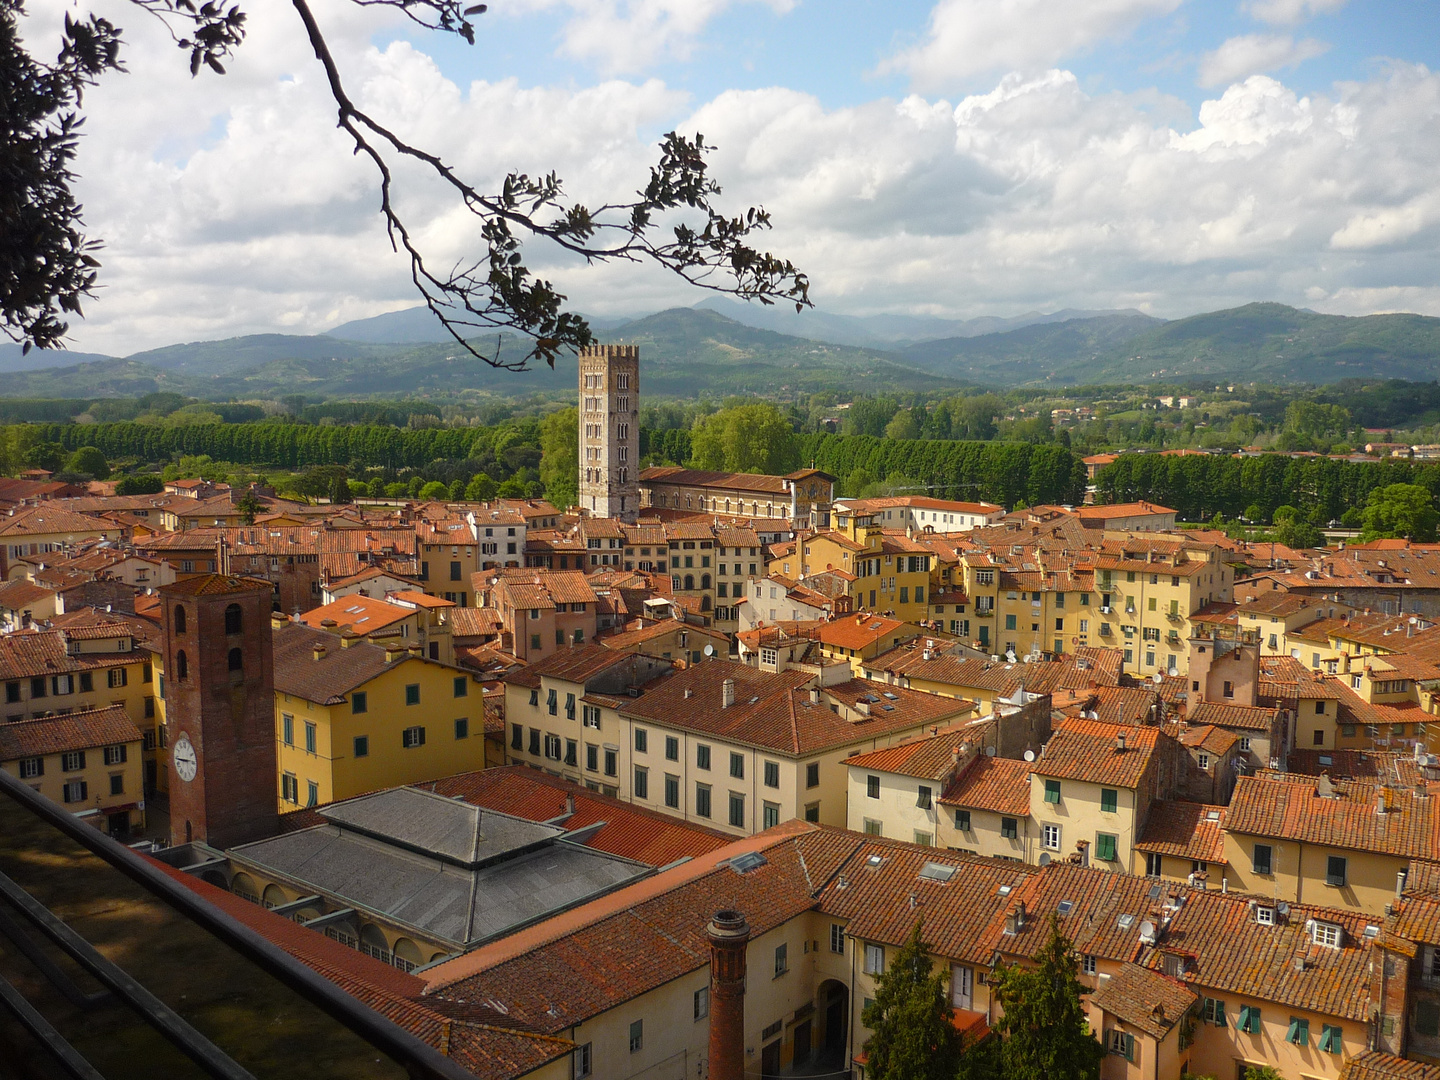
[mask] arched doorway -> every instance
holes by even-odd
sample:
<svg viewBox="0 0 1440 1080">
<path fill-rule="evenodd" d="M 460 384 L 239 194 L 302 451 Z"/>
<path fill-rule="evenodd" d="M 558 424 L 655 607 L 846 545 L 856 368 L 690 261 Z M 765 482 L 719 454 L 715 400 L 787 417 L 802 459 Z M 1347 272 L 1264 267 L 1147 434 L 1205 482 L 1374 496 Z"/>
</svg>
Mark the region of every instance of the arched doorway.
<svg viewBox="0 0 1440 1080">
<path fill-rule="evenodd" d="M 841 981 L 827 980 L 821 983 L 817 992 L 817 1006 L 815 1048 L 813 1060 L 824 1067 L 826 1071 L 845 1071 L 849 1014 L 849 999 L 847 987 Z"/>
</svg>

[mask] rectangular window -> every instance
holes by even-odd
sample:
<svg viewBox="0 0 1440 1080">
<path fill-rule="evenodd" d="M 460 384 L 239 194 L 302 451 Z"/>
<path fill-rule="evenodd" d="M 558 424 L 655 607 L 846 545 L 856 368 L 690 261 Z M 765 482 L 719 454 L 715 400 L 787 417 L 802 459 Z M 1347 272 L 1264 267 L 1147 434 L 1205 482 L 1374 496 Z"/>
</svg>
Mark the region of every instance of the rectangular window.
<svg viewBox="0 0 1440 1080">
<path fill-rule="evenodd" d="M 1319 1043 L 1319 1049 L 1323 1052 L 1338 1054 L 1342 1049 L 1342 1028 L 1324 1023 Z M 1434 1029 L 1428 1033 L 1432 1036 L 1440 1033 L 1440 1010 L 1432 1004 L 1431 1009 L 1436 1021 Z M 1417 1028 L 1419 1023 L 1418 1008 L 1417 1010 Z"/>
<path fill-rule="evenodd" d="M 457 718 L 454 722 L 454 733 L 455 739 L 460 740 L 468 738 L 468 718 Z"/>
<path fill-rule="evenodd" d="M 1002 838 L 1009 839 L 1018 839 L 1018 819 L 1013 817 L 1002 817 L 1000 831 Z"/>
<path fill-rule="evenodd" d="M 711 817 L 711 786 L 704 784 L 696 783 L 695 808 L 696 815 L 707 819 Z"/>
<path fill-rule="evenodd" d="M 1203 1001 L 1201 1017 L 1203 1022 L 1222 1027 L 1227 1026 L 1224 1000 L 1205 997 Z"/>
<path fill-rule="evenodd" d="M 708 1016 L 709 994 L 709 987 L 702 987 L 693 992 L 693 1011 L 694 1019 L 698 1020 Z"/>
<path fill-rule="evenodd" d="M 806 765 L 806 785 L 807 789 L 819 786 L 820 780 L 820 767 L 818 762 L 813 762 Z"/>
<path fill-rule="evenodd" d="M 631 1023 L 629 1027 L 629 1047 L 631 1054 L 640 1051 L 643 1047 L 643 1020 L 636 1020 Z"/>
<path fill-rule="evenodd" d="M 420 688 L 419 684 L 408 684 L 405 688 L 405 705 L 410 706 L 420 704 Z"/>
<path fill-rule="evenodd" d="M 110 775 L 110 795 L 115 796 L 124 794 L 124 775 L 118 773 Z"/>
<path fill-rule="evenodd" d="M 1261 1029 L 1261 1011 L 1259 1007 L 1249 1006 L 1242 1006 L 1237 1021 L 1237 1029 L 1248 1034 L 1258 1034 Z"/>
<path fill-rule="evenodd" d="M 84 751 L 71 751 L 61 754 L 62 771 L 71 772 L 83 770 L 86 766 L 86 755 Z"/>
<path fill-rule="evenodd" d="M 282 714 L 282 741 L 285 746 L 294 746 L 294 719 L 293 715 L 287 714 Z"/>
<path fill-rule="evenodd" d="M 468 690 L 469 680 L 468 676 L 458 676 L 453 679 L 453 696 L 459 698 L 468 696 Z"/>
<path fill-rule="evenodd" d="M 932 789 L 927 786 L 918 786 L 916 807 L 927 810 L 932 807 Z"/>
<path fill-rule="evenodd" d="M 307 721 L 305 724 L 305 750 L 310 753 L 316 753 L 317 739 L 317 732 L 316 725 L 312 722 Z"/>
<path fill-rule="evenodd" d="M 634 728 L 634 750 L 641 753 L 647 752 L 648 738 L 647 730 L 642 728 Z"/>
<path fill-rule="evenodd" d="M 1135 1059 L 1135 1045 L 1133 1036 L 1118 1029 L 1112 1029 L 1110 1034 L 1109 1053 L 1124 1057 L 1128 1061 L 1133 1063 Z"/>
<path fill-rule="evenodd" d="M 319 799 L 319 790 L 318 783 L 312 780 L 307 782 L 307 796 L 306 807 L 312 807 L 318 805 Z"/>
<path fill-rule="evenodd" d="M 697 767 L 708 771 L 711 767 L 711 747 L 700 743 L 696 748 L 696 761 Z"/>
<path fill-rule="evenodd" d="M 1286 1042 L 1304 1047 L 1309 1045 L 1308 1020 L 1291 1016 L 1287 1031 Z"/>
<path fill-rule="evenodd" d="M 351 697 L 351 710 L 352 714 L 365 714 L 368 710 L 368 696 L 366 691 L 354 691 Z"/>
<path fill-rule="evenodd" d="M 576 699 L 573 693 L 566 693 L 565 714 L 568 720 L 575 720 Z M 594 726 L 599 727 L 598 723 Z"/>
<path fill-rule="evenodd" d="M 1059 780 L 1046 779 L 1044 782 L 1044 801 L 1049 804 L 1059 804 L 1061 797 L 1061 784 Z"/>
<path fill-rule="evenodd" d="M 1347 883 L 1347 876 L 1348 862 L 1347 858 L 1338 856 L 1328 856 L 1327 861 L 1327 885 L 1340 887 L 1344 887 Z"/>
<path fill-rule="evenodd" d="M 104 747 L 103 755 L 104 765 L 111 766 L 123 764 L 128 760 L 127 746 L 123 744 Z"/>
<path fill-rule="evenodd" d="M 678 809 L 680 805 L 680 778 L 672 774 L 666 774 L 664 784 L 664 805 L 669 808 Z"/>
<path fill-rule="evenodd" d="M 831 923 L 829 933 L 829 943 L 830 951 L 835 954 L 843 955 L 845 951 L 845 937 L 843 925 L 838 923 Z"/>
<path fill-rule="evenodd" d="M 781 943 L 774 949 L 774 976 L 778 977 L 788 972 L 788 943 Z"/>
<path fill-rule="evenodd" d="M 1054 824 L 1044 824 L 1042 834 L 1044 847 L 1051 850 L 1059 850 L 1061 846 L 1061 826 Z"/>
<path fill-rule="evenodd" d="M 679 738 L 672 736 L 667 736 L 665 742 L 665 759 L 671 761 L 679 761 Z"/>
<path fill-rule="evenodd" d="M 877 975 L 883 973 L 885 968 L 885 951 L 883 945 L 866 943 L 864 957 L 864 973 L 871 975 Z"/>
<path fill-rule="evenodd" d="M 745 824 L 745 797 L 742 793 L 731 792 L 729 796 L 729 823 L 732 827 L 743 828 Z"/>
<path fill-rule="evenodd" d="M 299 798 L 298 793 L 298 780 L 294 774 L 288 773 L 282 774 L 282 798 L 286 801 L 298 805 Z"/>
<path fill-rule="evenodd" d="M 558 715 L 558 695 L 556 689 L 550 688 L 547 694 L 547 708 L 548 714 L 553 716 Z"/>
<path fill-rule="evenodd" d="M 744 779 L 745 767 L 745 757 L 741 754 L 732 752 L 730 755 L 730 774 L 731 778 L 740 779 Z"/>
<path fill-rule="evenodd" d="M 604 751 L 604 775 L 614 777 L 618 776 L 618 750 L 607 747 Z"/>
<path fill-rule="evenodd" d="M 63 787 L 63 800 L 67 803 L 84 802 L 88 796 L 88 786 L 85 780 L 74 780 L 66 783 Z"/>
<path fill-rule="evenodd" d="M 1098 974 L 1098 964 L 1095 956 L 1091 954 L 1084 954 L 1082 957 L 1082 972 L 1087 975 L 1094 976 Z"/>
<path fill-rule="evenodd" d="M 1255 874 L 1269 876 L 1272 872 L 1272 849 L 1271 845 L 1257 844 L 1253 846 L 1252 870 Z"/>
<path fill-rule="evenodd" d="M 634 770 L 633 793 L 635 798 L 642 799 L 648 799 L 648 771 L 646 768 L 637 766 Z"/>
<path fill-rule="evenodd" d="M 108 673 L 108 684 L 110 688 L 117 688 L 127 686 L 127 669 L 123 668 L 112 668 Z"/>
<path fill-rule="evenodd" d="M 1117 847 L 1117 836 L 1110 834 L 1099 833 L 1096 837 L 1096 858 L 1101 861 L 1112 862 L 1118 860 Z"/>
<path fill-rule="evenodd" d="M 866 779 L 867 789 L 867 797 L 873 799 L 879 799 L 881 787 L 879 777 L 874 775 L 868 775 Z"/>
<path fill-rule="evenodd" d="M 565 764 L 572 767 L 578 765 L 578 744 L 577 740 L 571 739 L 566 739 L 564 759 Z"/>
<path fill-rule="evenodd" d="M 1111 813 L 1116 813 L 1118 808 L 1118 791 L 1114 789 L 1102 789 L 1100 803 L 1100 808 L 1102 812 Z"/>
<path fill-rule="evenodd" d="M 967 809 L 955 809 L 955 825 L 958 830 L 967 833 L 972 831 L 971 812 Z"/>
<path fill-rule="evenodd" d="M 778 804 L 766 802 L 762 806 L 763 816 L 763 821 L 762 828 L 767 829 L 772 828 L 778 825 L 780 820 L 780 808 Z"/>
<path fill-rule="evenodd" d="M 586 769 L 590 771 L 599 771 L 599 746 L 595 744 L 590 744 L 586 743 Z"/>
<path fill-rule="evenodd" d="M 405 729 L 402 733 L 402 748 L 416 748 L 425 745 L 425 730 L 423 726 L 416 725 Z"/>
<path fill-rule="evenodd" d="M 780 767 L 778 762 L 769 761 L 765 761 L 763 765 L 763 780 L 764 786 L 777 789 L 780 785 Z"/>
<path fill-rule="evenodd" d="M 19 774 L 22 779 L 31 779 L 43 776 L 44 772 L 44 760 L 40 757 L 19 760 Z"/>
<path fill-rule="evenodd" d="M 368 736 L 355 736 L 353 739 L 353 757 L 358 758 L 368 757 Z M 518 734 L 519 729 L 517 725 L 516 730 Z"/>
</svg>

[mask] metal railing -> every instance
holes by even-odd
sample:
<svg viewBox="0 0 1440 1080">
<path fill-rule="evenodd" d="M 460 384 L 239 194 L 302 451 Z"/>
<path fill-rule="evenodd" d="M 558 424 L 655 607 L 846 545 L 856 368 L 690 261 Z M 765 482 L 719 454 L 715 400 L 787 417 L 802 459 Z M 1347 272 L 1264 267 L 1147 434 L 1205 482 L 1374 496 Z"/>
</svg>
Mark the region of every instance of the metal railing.
<svg viewBox="0 0 1440 1080">
<path fill-rule="evenodd" d="M 0 769 L 0 967 L 0 1016 L 15 1021 L 0 1036 L 33 1069 L 42 1059 L 47 1066 L 37 1074 L 96 1080 L 136 1077 L 202 1075 L 224 1080 L 262 1080 L 282 1076 L 408 1077 L 412 1080 L 474 1080 L 474 1075 L 174 878 L 164 869 L 74 816 Z M 28 1033 L 32 1044 L 18 1048 L 19 1028 Z"/>
</svg>

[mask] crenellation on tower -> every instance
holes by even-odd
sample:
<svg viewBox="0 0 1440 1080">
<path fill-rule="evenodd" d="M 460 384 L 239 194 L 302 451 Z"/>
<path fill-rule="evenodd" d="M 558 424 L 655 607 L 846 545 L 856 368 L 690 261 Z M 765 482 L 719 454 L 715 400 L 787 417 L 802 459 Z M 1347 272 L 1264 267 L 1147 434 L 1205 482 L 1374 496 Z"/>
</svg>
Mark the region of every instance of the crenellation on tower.
<svg viewBox="0 0 1440 1080">
<path fill-rule="evenodd" d="M 596 517 L 610 517 L 633 523 L 640 507 L 639 475 L 639 347 L 635 345 L 594 345 L 583 348 L 579 355 L 579 480 L 579 503 L 582 511 Z"/>
</svg>

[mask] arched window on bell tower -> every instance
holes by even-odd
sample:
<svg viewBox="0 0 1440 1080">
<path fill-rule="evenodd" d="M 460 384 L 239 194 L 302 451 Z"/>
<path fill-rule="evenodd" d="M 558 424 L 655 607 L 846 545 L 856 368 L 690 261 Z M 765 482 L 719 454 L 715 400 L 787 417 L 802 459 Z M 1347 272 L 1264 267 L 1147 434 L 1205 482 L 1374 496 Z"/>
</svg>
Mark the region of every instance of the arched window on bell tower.
<svg viewBox="0 0 1440 1080">
<path fill-rule="evenodd" d="M 176 677 L 177 681 L 185 681 L 188 677 L 188 660 L 185 650 L 179 650 L 176 655 Z"/>
<path fill-rule="evenodd" d="M 173 621 L 174 633 L 183 635 L 186 631 L 186 612 L 182 605 L 178 604 L 174 606 L 173 615 Z"/>
<path fill-rule="evenodd" d="M 240 604 L 230 604 L 225 610 L 224 617 L 225 633 L 228 635 L 241 633 L 243 616 Z"/>
</svg>

